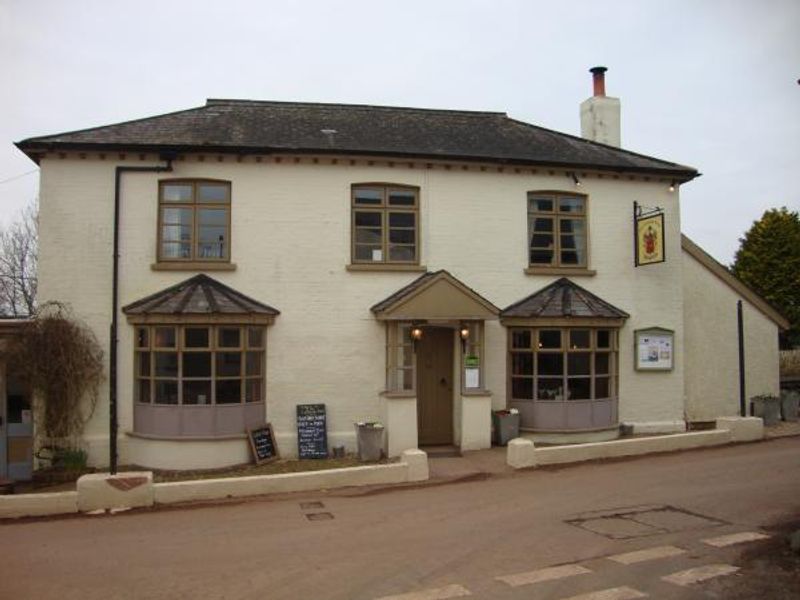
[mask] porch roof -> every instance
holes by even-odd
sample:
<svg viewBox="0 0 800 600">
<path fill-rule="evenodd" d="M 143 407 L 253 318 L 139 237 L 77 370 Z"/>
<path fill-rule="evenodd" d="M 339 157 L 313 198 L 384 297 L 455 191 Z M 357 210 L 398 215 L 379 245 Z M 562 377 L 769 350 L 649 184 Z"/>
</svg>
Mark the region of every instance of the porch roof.
<svg viewBox="0 0 800 600">
<path fill-rule="evenodd" d="M 616 320 L 620 321 L 628 318 L 629 314 L 574 283 L 567 278 L 562 277 L 544 288 L 504 309 L 499 315 L 504 319 L 569 319 L 573 318 L 584 319 Z"/>
<path fill-rule="evenodd" d="M 497 319 L 500 309 L 445 270 L 426 273 L 371 307 L 378 320 L 476 320 Z"/>
</svg>

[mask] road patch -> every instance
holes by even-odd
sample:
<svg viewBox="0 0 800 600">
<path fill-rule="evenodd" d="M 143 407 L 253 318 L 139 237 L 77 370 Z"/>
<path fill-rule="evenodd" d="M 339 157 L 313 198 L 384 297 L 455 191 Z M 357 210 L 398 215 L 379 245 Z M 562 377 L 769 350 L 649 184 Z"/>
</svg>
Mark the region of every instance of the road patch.
<svg viewBox="0 0 800 600">
<path fill-rule="evenodd" d="M 452 598 L 471 596 L 471 592 L 462 586 L 457 584 L 452 584 L 441 588 L 437 588 L 401 594 L 397 595 L 385 596 L 375 599 L 378 600 L 448 600 Z"/>
<path fill-rule="evenodd" d="M 708 545 L 719 548 L 742 543 L 770 538 L 768 535 L 756 532 L 743 532 L 702 540 L 702 542 Z"/>
<path fill-rule="evenodd" d="M 512 587 L 516 587 L 574 576 L 584 574 L 592 573 L 591 570 L 579 565 L 572 564 L 552 567 L 526 572 L 496 577 L 495 579 L 507 584 Z"/>
<path fill-rule="evenodd" d="M 724 564 L 711 564 L 680 571 L 661 578 L 664 581 L 681 586 L 686 586 L 714 578 L 731 574 L 739 570 L 739 568 L 735 566 Z"/>
<path fill-rule="evenodd" d="M 675 556 L 686 553 L 686 551 L 680 548 L 673 546 L 662 546 L 635 551 L 610 556 L 606 557 L 610 560 L 627 565 L 653 560 Z"/>
<path fill-rule="evenodd" d="M 612 588 L 588 593 L 570 597 L 562 600 L 632 600 L 646 597 L 649 595 L 629 587 L 624 586 L 622 587 Z"/>
</svg>

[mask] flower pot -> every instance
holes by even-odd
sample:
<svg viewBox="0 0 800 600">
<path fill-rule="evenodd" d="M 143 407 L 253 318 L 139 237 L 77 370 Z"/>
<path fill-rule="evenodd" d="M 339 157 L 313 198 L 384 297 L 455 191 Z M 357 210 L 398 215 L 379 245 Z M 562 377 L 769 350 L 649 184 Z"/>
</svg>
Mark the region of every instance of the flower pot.
<svg viewBox="0 0 800 600">
<path fill-rule="evenodd" d="M 370 422 L 361 422 L 355 424 L 357 439 L 357 446 L 359 459 L 363 462 L 373 462 L 381 459 L 383 448 L 383 438 L 384 428 L 382 424 Z"/>
<path fill-rule="evenodd" d="M 798 410 L 800 406 L 800 392 L 794 391 L 785 391 L 781 393 L 780 405 L 781 407 L 781 414 L 784 421 L 798 421 Z"/>
<path fill-rule="evenodd" d="M 780 399 L 775 396 L 768 396 L 764 395 L 751 398 L 751 415 L 762 418 L 764 426 L 772 426 L 777 425 L 780 421 Z"/>
</svg>

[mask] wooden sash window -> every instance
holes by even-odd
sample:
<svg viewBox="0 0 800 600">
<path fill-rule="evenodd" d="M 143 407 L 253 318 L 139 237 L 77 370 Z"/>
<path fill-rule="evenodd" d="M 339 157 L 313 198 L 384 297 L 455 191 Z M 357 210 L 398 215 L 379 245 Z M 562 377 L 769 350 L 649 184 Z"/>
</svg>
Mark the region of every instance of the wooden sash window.
<svg viewBox="0 0 800 600">
<path fill-rule="evenodd" d="M 529 266 L 534 267 L 563 267 L 586 268 L 588 264 L 588 237 L 586 211 L 587 198 L 583 195 L 553 192 L 528 192 L 528 238 Z"/>
<path fill-rule="evenodd" d="M 352 240 L 351 257 L 352 263 L 371 264 L 389 263 L 394 264 L 419 264 L 419 189 L 410 187 L 396 185 L 372 184 L 352 186 Z"/>
<path fill-rule="evenodd" d="M 159 182 L 159 208 L 158 261 L 163 262 L 230 262 L 230 250 L 231 186 L 229 182 L 208 180 L 170 180 Z"/>
</svg>

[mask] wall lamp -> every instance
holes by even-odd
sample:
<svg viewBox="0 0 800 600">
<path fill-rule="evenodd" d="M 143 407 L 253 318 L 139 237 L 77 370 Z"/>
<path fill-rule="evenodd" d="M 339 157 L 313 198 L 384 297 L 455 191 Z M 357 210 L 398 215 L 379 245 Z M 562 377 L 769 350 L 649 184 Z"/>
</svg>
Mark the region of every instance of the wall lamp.
<svg viewBox="0 0 800 600">
<path fill-rule="evenodd" d="M 423 338 L 423 330 L 420 324 L 416 322 L 412 322 L 412 326 L 410 332 L 411 340 L 412 338 L 413 351 L 416 352 L 417 348 L 417 342 Z"/>
<path fill-rule="evenodd" d="M 581 186 L 581 182 L 579 178 L 577 176 L 575 172 L 571 172 L 570 175 L 576 187 L 580 187 Z"/>
<path fill-rule="evenodd" d="M 677 184 L 678 183 L 674 180 L 672 180 L 668 188 L 669 192 L 674 192 L 676 188 Z"/>
<path fill-rule="evenodd" d="M 465 323 L 461 323 L 459 330 L 459 334 L 461 342 L 462 348 L 462 354 L 466 348 L 466 343 L 469 338 L 470 334 L 470 327 Z"/>
</svg>

